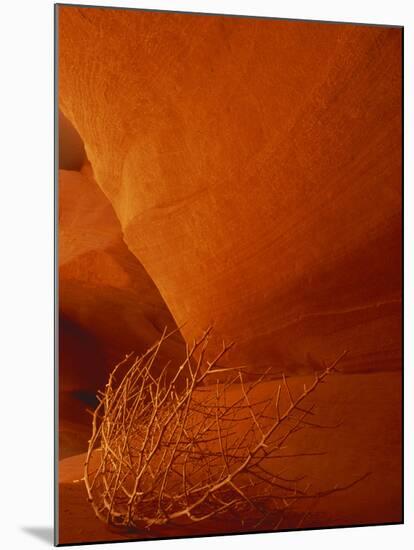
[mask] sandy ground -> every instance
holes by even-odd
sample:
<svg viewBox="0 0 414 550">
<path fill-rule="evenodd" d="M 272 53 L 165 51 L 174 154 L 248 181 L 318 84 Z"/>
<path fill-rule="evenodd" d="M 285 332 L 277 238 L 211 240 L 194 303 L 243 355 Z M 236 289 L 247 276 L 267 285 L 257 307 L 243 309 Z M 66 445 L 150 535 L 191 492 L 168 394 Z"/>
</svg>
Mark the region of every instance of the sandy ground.
<svg viewBox="0 0 414 550">
<path fill-rule="evenodd" d="M 299 433 L 290 442 L 290 452 L 325 452 L 323 456 L 301 457 L 290 461 L 289 469 L 292 474 L 306 473 L 315 490 L 331 489 L 335 484 L 346 485 L 366 473 L 371 473 L 368 477 L 350 489 L 332 494 L 313 503 L 309 513 L 300 527 L 314 527 L 393 523 L 402 522 L 402 471 L 401 372 L 383 372 L 374 374 L 335 374 L 319 387 L 311 401 L 318 403 L 315 420 L 330 426 L 343 421 L 337 429 L 309 429 Z M 111 532 L 95 517 L 92 509 L 86 500 L 86 493 L 83 483 L 72 483 L 82 477 L 84 454 L 64 458 L 59 463 L 59 540 L 61 544 L 115 540 L 156 538 L 174 536 L 191 536 L 212 533 L 241 531 L 227 524 L 222 526 L 216 523 L 194 528 L 170 529 L 147 532 L 121 533 Z M 309 377 L 298 377 L 289 379 L 292 390 L 298 392 Z M 282 529 L 295 529 L 298 524 L 298 516 L 290 515 L 281 526 Z M 265 383 L 259 390 L 263 395 L 274 391 L 274 383 Z"/>
</svg>

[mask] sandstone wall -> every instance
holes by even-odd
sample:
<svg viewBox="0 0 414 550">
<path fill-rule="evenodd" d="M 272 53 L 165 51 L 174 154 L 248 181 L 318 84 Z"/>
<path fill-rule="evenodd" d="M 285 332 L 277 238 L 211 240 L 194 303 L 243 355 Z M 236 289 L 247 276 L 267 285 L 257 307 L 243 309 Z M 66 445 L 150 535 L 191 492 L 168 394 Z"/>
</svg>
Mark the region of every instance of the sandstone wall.
<svg viewBox="0 0 414 550">
<path fill-rule="evenodd" d="M 347 368 L 359 370 L 400 367 L 401 347 L 401 30 L 393 28 L 110 10 L 61 6 L 59 10 L 59 99 L 62 110 L 81 135 L 98 184 L 114 208 L 129 250 L 137 257 L 155 283 L 178 325 L 187 322 L 182 332 L 187 342 L 212 323 L 219 337 L 238 342 L 231 360 L 267 365 L 293 372 L 313 368 L 348 347 L 351 352 Z"/>
</svg>

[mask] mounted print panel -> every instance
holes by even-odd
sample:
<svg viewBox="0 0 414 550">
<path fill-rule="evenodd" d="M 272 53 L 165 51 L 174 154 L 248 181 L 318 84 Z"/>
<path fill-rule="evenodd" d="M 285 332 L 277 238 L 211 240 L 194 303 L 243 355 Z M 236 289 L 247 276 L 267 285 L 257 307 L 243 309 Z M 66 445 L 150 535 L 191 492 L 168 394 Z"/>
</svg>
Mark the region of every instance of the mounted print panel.
<svg viewBox="0 0 414 550">
<path fill-rule="evenodd" d="M 58 302 L 57 422 L 56 541 L 58 545 L 397 523 L 402 521 L 402 27 L 63 5 L 56 5 L 56 75 Z"/>
</svg>

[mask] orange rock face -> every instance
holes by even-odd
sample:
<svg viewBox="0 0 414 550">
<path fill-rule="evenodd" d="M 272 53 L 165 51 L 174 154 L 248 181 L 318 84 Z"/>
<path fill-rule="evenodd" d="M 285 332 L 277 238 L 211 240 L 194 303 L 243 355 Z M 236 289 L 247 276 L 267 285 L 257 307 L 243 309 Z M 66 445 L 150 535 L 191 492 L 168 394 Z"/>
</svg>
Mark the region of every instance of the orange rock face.
<svg viewBox="0 0 414 550">
<path fill-rule="evenodd" d="M 175 322 L 154 284 L 138 261 L 124 243 L 119 222 L 109 202 L 94 180 L 90 166 L 85 165 L 81 171 L 59 170 L 59 375 L 60 453 L 64 456 L 85 450 L 89 432 L 90 418 L 85 409 L 95 406 L 94 395 L 106 383 L 109 371 L 128 351 L 143 353 L 157 340 L 165 327 L 176 328 Z M 184 342 L 178 332 L 170 341 L 163 360 L 181 359 L 184 352 Z"/>
<path fill-rule="evenodd" d="M 59 130 L 58 142 L 59 146 L 59 168 L 67 170 L 80 170 L 85 162 L 86 158 L 83 142 L 71 123 L 63 114 L 60 110 L 59 112 L 58 118 Z"/>
<path fill-rule="evenodd" d="M 297 443 L 304 446 L 303 464 L 292 461 L 293 473 L 320 476 L 328 488 L 354 479 L 358 472 L 371 474 L 362 484 L 324 499 L 303 525 L 313 527 L 401 521 L 401 510 L 402 200 L 402 86 L 402 32 L 400 28 L 63 6 L 58 7 L 58 74 L 60 118 L 59 227 L 59 415 L 60 450 L 62 458 L 85 452 L 91 422 L 85 411 L 115 363 L 131 350 L 141 353 L 157 341 L 164 327 L 181 327 L 160 359 L 173 373 L 191 341 L 213 324 L 215 338 L 207 353 L 215 353 L 225 340 L 237 344 L 225 357 L 233 365 L 251 365 L 251 374 L 261 374 L 267 366 L 275 377 L 283 371 L 294 394 L 313 378 L 313 373 L 346 349 L 350 352 L 316 396 L 315 422 L 334 427 L 330 430 L 299 432 Z M 109 533 L 96 521 L 79 485 L 68 484 L 86 458 L 82 455 L 62 462 L 60 543 L 133 537 L 133 533 Z M 266 382 L 257 387 L 260 393 L 275 392 Z M 167 535 L 183 535 L 182 529 L 173 525 Z M 217 388 L 202 388 L 206 396 Z M 165 536 L 154 530 L 147 536 Z"/>
<path fill-rule="evenodd" d="M 97 379 L 102 382 L 106 381 L 108 370 L 129 351 L 142 353 L 155 342 L 165 328 L 175 329 L 175 324 L 157 289 L 142 267 L 123 242 L 119 223 L 110 204 L 94 181 L 90 168 L 86 166 L 79 172 L 61 170 L 59 176 L 59 204 L 60 208 L 59 227 L 59 304 L 62 315 L 76 325 L 80 331 L 85 331 L 101 350 L 94 360 L 89 359 L 89 367 L 76 375 L 77 369 L 76 365 L 67 370 L 62 369 L 61 380 L 65 390 L 96 389 Z M 178 337 L 170 343 L 169 356 L 181 355 L 182 343 Z M 95 346 L 86 344 L 81 347 L 87 355 L 87 347 Z M 76 330 L 72 329 L 72 339 L 76 337 Z"/>
<path fill-rule="evenodd" d="M 401 354 L 401 29 L 392 28 L 188 15 L 69 7 L 59 7 L 59 97 L 61 108 L 80 133 L 98 183 L 115 210 L 128 248 L 145 267 L 179 325 L 186 322 L 182 332 L 188 342 L 212 323 L 220 337 L 238 342 L 231 359 L 262 365 L 275 363 L 288 372 L 306 369 L 321 359 L 329 359 L 344 348 L 350 349 L 349 369 L 398 368 Z M 99 273 L 111 270 L 121 288 L 126 276 L 105 253 L 97 258 L 91 251 L 88 261 L 94 263 Z"/>
</svg>

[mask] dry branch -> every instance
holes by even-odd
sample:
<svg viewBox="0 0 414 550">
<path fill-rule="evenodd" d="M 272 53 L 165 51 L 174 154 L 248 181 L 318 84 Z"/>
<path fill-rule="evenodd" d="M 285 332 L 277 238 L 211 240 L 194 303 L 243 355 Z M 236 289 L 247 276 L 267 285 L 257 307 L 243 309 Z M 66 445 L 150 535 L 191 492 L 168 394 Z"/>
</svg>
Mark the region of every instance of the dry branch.
<svg viewBox="0 0 414 550">
<path fill-rule="evenodd" d="M 270 398 L 256 399 L 254 390 L 262 382 L 269 379 L 269 373 L 262 374 L 256 381 L 246 383 L 242 368 L 225 369 L 229 376 L 227 381 L 213 385 L 214 376 L 224 371 L 218 364 L 231 345 L 225 346 L 213 361 L 205 361 L 210 329 L 187 350 L 187 358 L 172 376 L 167 364 L 158 374 L 155 366 L 161 346 L 172 335 L 164 333 L 158 342 L 141 357 L 128 356 L 114 369 L 104 390 L 99 395 L 100 402 L 93 416 L 92 434 L 85 462 L 84 479 L 89 499 L 97 516 L 108 525 L 139 529 L 162 525 L 206 522 L 211 519 L 230 517 L 245 528 L 256 529 L 265 525 L 269 528 L 277 529 L 286 511 L 299 501 L 325 495 L 347 487 L 336 487 L 322 493 L 311 493 L 303 481 L 304 477 L 289 479 L 283 476 L 283 469 L 278 470 L 278 460 L 290 456 L 285 451 L 286 443 L 294 433 L 309 426 L 320 427 L 307 418 L 313 414 L 312 407 L 303 406 L 304 401 L 335 368 L 346 352 L 323 371 L 316 375 L 313 382 L 295 398 L 286 379 L 270 382 L 276 385 Z"/>
</svg>

